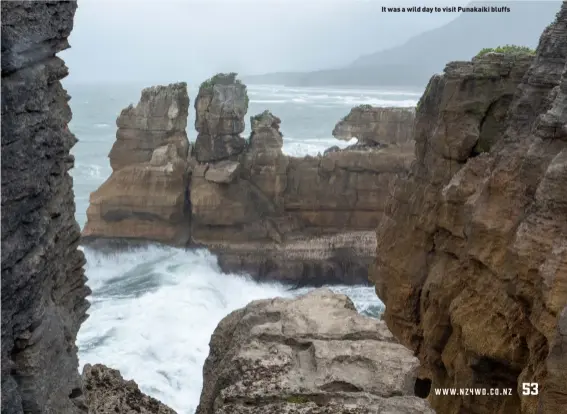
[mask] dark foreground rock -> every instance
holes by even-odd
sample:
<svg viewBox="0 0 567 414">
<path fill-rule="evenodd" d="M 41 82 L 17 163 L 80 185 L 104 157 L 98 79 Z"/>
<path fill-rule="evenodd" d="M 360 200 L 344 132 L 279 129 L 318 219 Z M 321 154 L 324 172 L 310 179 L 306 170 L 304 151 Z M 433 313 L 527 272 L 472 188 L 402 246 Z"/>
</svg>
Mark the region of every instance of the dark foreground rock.
<svg viewBox="0 0 567 414">
<path fill-rule="evenodd" d="M 92 365 L 88 364 L 84 366 L 82 377 L 84 385 L 85 400 L 89 408 L 89 414 L 176 414 L 176 412 L 159 401 L 142 393 L 135 382 L 131 380 L 127 381 L 123 379 L 119 371 L 112 369 L 100 364 Z"/>
<path fill-rule="evenodd" d="M 1 3 L 2 19 L 2 126 L 1 130 L 2 162 L 2 222 L 1 226 L 2 298 L 2 335 L 1 348 L 2 414 L 37 413 L 78 414 L 86 411 L 83 401 L 75 340 L 80 325 L 86 318 L 86 311 L 89 305 L 85 298 L 89 294 L 83 269 L 84 256 L 78 249 L 80 229 L 74 217 L 75 209 L 72 180 L 68 172 L 75 162 L 69 151 L 77 141 L 67 126 L 72 117 L 68 103 L 69 97 L 59 81 L 69 73 L 64 62 L 54 55 L 69 46 L 67 40 L 72 28 L 76 2 L 49 2 L 5 1 Z"/>
<path fill-rule="evenodd" d="M 565 315 L 562 311 L 567 303 L 567 9 L 565 1 L 556 20 L 542 34 L 535 57 L 492 54 L 466 62 L 454 62 L 446 66 L 445 74 L 433 76 L 421 100 L 416 119 L 416 161 L 408 179 L 396 183 L 377 232 L 377 260 L 371 276 L 386 306 L 384 319 L 396 337 L 418 355 L 422 364 L 421 376 L 435 387 L 493 387 L 513 389 L 510 397 L 473 395 L 449 398 L 432 394 L 429 399 L 438 413 L 479 413 L 542 414 L 564 412 L 567 402 Z M 538 395 L 523 395 L 523 383 L 538 383 Z"/>
<path fill-rule="evenodd" d="M 277 299 L 254 301 L 244 308 L 233 312 L 222 320 L 212 336 L 209 355 L 204 366 L 204 383 L 200 401 L 196 414 L 282 413 L 311 414 L 366 414 L 391 413 L 404 414 L 433 413 L 425 400 L 412 396 L 419 362 L 409 351 L 398 343 L 382 321 L 359 315 L 349 297 L 321 289 L 295 299 Z"/>
</svg>

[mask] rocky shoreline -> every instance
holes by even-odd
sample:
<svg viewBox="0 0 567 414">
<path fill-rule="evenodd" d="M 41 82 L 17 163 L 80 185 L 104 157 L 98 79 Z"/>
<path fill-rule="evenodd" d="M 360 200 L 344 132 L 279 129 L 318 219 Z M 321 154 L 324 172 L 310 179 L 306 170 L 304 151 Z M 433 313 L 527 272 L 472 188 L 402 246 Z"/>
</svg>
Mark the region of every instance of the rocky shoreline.
<svg viewBox="0 0 567 414">
<path fill-rule="evenodd" d="M 139 103 L 125 108 L 117 119 L 117 138 L 108 157 L 114 172 L 91 196 L 87 222 L 82 233 L 82 244 L 107 251 L 121 245 L 126 246 L 152 241 L 184 248 L 205 247 L 217 255 L 221 269 L 228 272 L 245 272 L 260 280 L 275 280 L 299 286 L 333 284 L 368 284 L 368 268 L 375 255 L 375 230 L 389 184 L 396 176 L 406 174 L 414 158 L 412 137 L 414 108 L 354 108 L 371 117 L 347 115 L 337 126 L 344 134 L 364 130 L 359 143 L 342 150 L 333 150 L 316 157 L 292 157 L 282 154 L 283 137 L 279 129 L 281 120 L 268 111 L 250 117 L 251 133 L 248 139 L 242 139 L 248 102 L 246 87 L 232 74 L 218 74 L 202 84 L 195 100 L 197 139 L 192 148 L 186 136 L 189 101 L 186 83 L 180 83 L 143 89 Z"/>
<path fill-rule="evenodd" d="M 281 154 L 280 120 L 268 111 L 252 118 L 252 137 L 240 138 L 247 106 L 245 87 L 232 75 L 216 77 L 203 84 L 196 100 L 198 143 L 190 149 L 185 132 L 189 102 L 185 83 L 144 89 L 139 105 L 126 108 L 118 119 L 117 140 L 110 155 L 113 175 L 92 195 L 83 241 L 111 248 L 152 241 L 185 247 L 195 242 L 218 251 L 225 267 L 249 270 L 257 277 L 313 284 L 332 276 L 354 283 L 364 276 L 366 260 L 371 260 L 370 277 L 386 307 L 383 321 L 359 315 L 348 298 L 322 289 L 298 298 L 255 301 L 223 318 L 211 338 L 198 414 L 275 412 L 290 413 L 441 413 L 558 414 L 567 406 L 567 4 L 563 3 L 555 21 L 543 32 L 535 56 L 488 54 L 468 62 L 449 62 L 443 74 L 433 76 L 406 130 L 393 116 L 384 131 L 365 125 L 371 136 L 409 130 L 415 142 L 415 155 L 406 156 L 405 145 L 364 138 L 361 145 L 315 157 L 295 158 Z M 124 380 L 118 371 L 100 365 L 86 366 L 79 376 L 76 336 L 89 308 L 86 276 L 69 170 L 73 167 L 70 99 L 60 82 L 69 72 L 56 53 L 67 48 L 76 2 L 2 2 L 2 413 L 108 414 L 113 413 L 174 413 L 170 408 L 140 392 L 135 382 Z M 384 120 L 382 110 L 358 108 L 339 123 L 335 135 L 363 134 L 359 120 Z M 470 395 L 447 397 L 428 392 L 437 387 L 512 388 L 513 396 Z M 538 395 L 523 395 L 522 383 L 539 384 Z M 317 268 L 302 265 L 312 259 Z"/>
</svg>

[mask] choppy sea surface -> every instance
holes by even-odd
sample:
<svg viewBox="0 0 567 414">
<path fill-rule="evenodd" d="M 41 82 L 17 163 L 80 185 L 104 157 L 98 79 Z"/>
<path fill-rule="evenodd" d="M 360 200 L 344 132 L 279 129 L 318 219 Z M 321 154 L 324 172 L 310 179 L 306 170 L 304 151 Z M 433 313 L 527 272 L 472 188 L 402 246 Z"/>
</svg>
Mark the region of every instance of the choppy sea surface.
<svg viewBox="0 0 567 414">
<path fill-rule="evenodd" d="M 207 355 L 210 336 L 218 323 L 224 316 L 254 300 L 278 296 L 290 297 L 303 293 L 308 289 L 293 290 L 289 287 L 274 283 L 256 283 L 244 275 L 220 274 L 214 255 L 205 250 L 189 252 L 169 247 L 151 246 L 140 250 L 104 256 L 85 247 L 87 260 L 86 271 L 92 291 L 90 317 L 82 326 L 78 338 L 80 365 L 99 362 L 120 370 L 126 379 L 135 379 L 141 389 L 164 402 L 181 414 L 193 414 L 197 406 L 202 384 L 202 366 Z M 356 105 L 367 104 L 378 106 L 413 106 L 420 97 L 420 92 L 317 88 L 293 88 L 271 85 L 248 86 L 250 102 L 248 115 L 254 115 L 268 109 L 282 120 L 281 129 L 284 136 L 284 152 L 294 156 L 315 155 L 333 145 L 346 146 L 345 142 L 334 139 L 331 134 L 334 125 Z M 149 85 L 86 85 L 70 84 L 65 86 L 70 94 L 73 117 L 70 127 L 79 140 L 73 150 L 76 165 L 72 171 L 77 209 L 76 216 L 81 227 L 85 224 L 89 195 L 112 173 L 107 156 L 114 142 L 116 129 L 115 121 L 122 108 L 139 100 L 142 88 Z M 384 307 L 370 287 L 334 286 L 333 290 L 349 295 L 361 313 L 377 317 Z M 195 141 L 193 104 L 198 88 L 189 86 L 191 104 L 187 131 L 190 140 Z M 247 130 L 241 135 L 248 136 L 250 125 L 247 121 Z"/>
</svg>

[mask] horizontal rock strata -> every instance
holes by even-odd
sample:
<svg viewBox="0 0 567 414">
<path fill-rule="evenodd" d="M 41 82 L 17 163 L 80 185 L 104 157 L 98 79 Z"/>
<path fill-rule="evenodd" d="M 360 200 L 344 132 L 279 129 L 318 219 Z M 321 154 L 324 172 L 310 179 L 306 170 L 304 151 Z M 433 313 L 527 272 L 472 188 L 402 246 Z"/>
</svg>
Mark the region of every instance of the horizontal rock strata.
<svg viewBox="0 0 567 414">
<path fill-rule="evenodd" d="M 359 143 L 387 146 L 392 144 L 399 145 L 413 141 L 415 112 L 415 108 L 391 107 L 373 107 L 369 105 L 360 105 L 351 109 L 350 113 L 337 123 L 332 133 L 335 138 L 348 141 L 352 138 L 357 138 Z"/>
<path fill-rule="evenodd" d="M 297 284 L 320 285 L 326 283 L 367 283 L 367 269 L 374 256 L 376 227 L 393 178 L 407 173 L 413 159 L 413 141 L 393 144 L 386 148 L 373 144 L 358 144 L 344 150 L 328 151 L 323 156 L 296 158 L 282 154 L 283 136 L 280 130 L 281 120 L 268 111 L 251 117 L 251 134 L 248 141 L 240 137 L 248 104 L 246 88 L 233 74 L 218 74 L 202 84 L 195 102 L 197 140 L 190 154 L 186 151 L 185 123 L 188 104 L 185 86 L 173 85 L 145 90 L 137 107 L 126 109 L 118 120 L 117 140 L 110 154 L 114 170 L 110 178 L 92 195 L 82 239 L 93 246 L 108 248 L 115 240 L 156 241 L 177 246 L 206 246 L 218 255 L 221 268 L 226 271 L 247 272 L 257 279 L 279 280 Z M 387 123 L 387 112 L 381 119 Z"/>
<path fill-rule="evenodd" d="M 381 320 L 360 316 L 349 298 L 322 288 L 297 299 L 277 299 L 254 301 L 242 309 L 236 310 L 222 320 L 212 336 L 209 355 L 204 366 L 204 386 L 196 414 L 285 413 L 324 414 L 363 413 L 434 414 L 426 401 L 412 395 L 419 362 L 411 353 L 397 342 Z"/>
<path fill-rule="evenodd" d="M 78 249 L 80 230 L 74 217 L 75 209 L 72 180 L 68 172 L 75 162 L 69 151 L 77 141 L 67 126 L 71 118 L 68 95 L 59 81 L 69 74 L 67 67 L 55 54 L 69 47 L 68 37 L 72 29 L 76 2 L 37 2 L 7 1 L 1 3 L 2 21 L 2 114 L 1 142 L 2 148 L 2 226 L 1 237 L 2 287 L 2 333 L 1 348 L 2 414 L 43 413 L 74 414 L 87 412 L 82 396 L 75 341 L 77 332 L 89 306 L 85 298 L 90 293 L 83 270 L 84 256 Z"/>
<path fill-rule="evenodd" d="M 110 152 L 109 157 L 113 171 L 111 175 L 90 197 L 90 203 L 87 213 L 87 222 L 83 230 L 83 241 L 88 242 L 100 235 L 111 238 L 158 241 L 184 247 L 190 239 L 190 221 L 187 213 L 189 209 L 187 202 L 188 186 L 188 156 L 189 144 L 186 133 L 189 100 L 185 82 L 144 89 L 137 107 L 131 105 L 123 110 L 117 120 L 117 139 Z"/>
<path fill-rule="evenodd" d="M 513 396 L 464 396 L 457 398 L 429 395 L 433 408 L 439 413 L 558 413 L 567 406 L 567 383 L 565 379 L 564 318 L 561 313 L 567 302 L 567 94 L 566 65 L 567 51 L 567 6 L 565 1 L 556 21 L 543 32 L 535 57 L 492 54 L 466 62 L 454 62 L 446 66 L 444 74 L 432 78 L 420 102 L 416 120 L 416 161 L 409 178 L 396 184 L 377 232 L 377 258 L 372 274 L 379 295 L 386 305 L 384 319 L 396 337 L 417 353 L 422 364 L 422 376 L 436 387 L 485 387 L 512 388 Z M 522 383 L 539 383 L 540 391 L 537 396 L 522 395 Z"/>
</svg>

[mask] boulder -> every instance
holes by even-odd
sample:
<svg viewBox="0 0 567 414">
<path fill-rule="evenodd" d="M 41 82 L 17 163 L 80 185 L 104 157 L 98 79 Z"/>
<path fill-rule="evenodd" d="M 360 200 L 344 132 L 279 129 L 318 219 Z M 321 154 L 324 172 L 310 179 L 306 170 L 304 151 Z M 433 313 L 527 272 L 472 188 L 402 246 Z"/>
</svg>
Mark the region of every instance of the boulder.
<svg viewBox="0 0 567 414">
<path fill-rule="evenodd" d="M 227 184 L 235 180 L 240 170 L 240 162 L 230 161 L 223 161 L 210 165 L 207 169 L 204 177 L 208 181 L 218 183 L 223 183 Z"/>
<path fill-rule="evenodd" d="M 118 370 L 112 369 L 100 364 L 91 365 L 85 364 L 82 375 L 85 400 L 89 408 L 88 413 L 93 414 L 176 414 L 176 412 L 159 401 L 142 393 L 134 380 L 125 381 Z"/>
<path fill-rule="evenodd" d="M 360 315 L 349 298 L 326 289 L 320 289 L 295 299 L 279 298 L 252 302 L 244 308 L 234 311 L 220 322 L 211 339 L 210 351 L 203 370 L 203 388 L 196 414 L 314 413 L 365 413 L 434 414 L 426 401 L 413 395 L 419 362 L 411 353 L 398 343 L 382 321 Z"/>
</svg>

